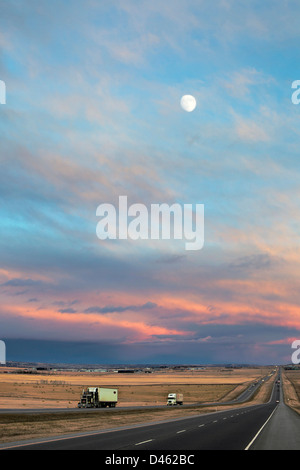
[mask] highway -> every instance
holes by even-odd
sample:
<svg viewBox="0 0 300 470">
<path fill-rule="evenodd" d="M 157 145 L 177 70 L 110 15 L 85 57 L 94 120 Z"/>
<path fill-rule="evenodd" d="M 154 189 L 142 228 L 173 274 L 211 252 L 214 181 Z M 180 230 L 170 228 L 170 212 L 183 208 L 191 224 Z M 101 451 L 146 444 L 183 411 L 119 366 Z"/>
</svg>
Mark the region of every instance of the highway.
<svg viewBox="0 0 300 470">
<path fill-rule="evenodd" d="M 183 451 L 214 450 L 252 450 L 276 415 L 279 405 L 278 401 L 282 399 L 281 392 L 281 387 L 274 384 L 271 399 L 267 404 L 240 407 L 236 409 L 203 414 L 197 416 L 144 425 L 130 426 L 125 428 L 86 433 L 75 436 L 65 436 L 46 439 L 29 443 L 19 443 L 3 444 L 0 449 L 41 450 L 101 450 L 118 452 L 149 451 L 171 451 L 178 452 Z M 300 425 L 300 420 L 297 415 L 296 425 L 299 435 Z"/>
<path fill-rule="evenodd" d="M 300 450 L 300 419 L 299 415 L 284 403 L 282 387 L 280 387 L 280 402 L 272 418 L 267 422 L 265 427 L 251 446 L 250 450 Z"/>
</svg>

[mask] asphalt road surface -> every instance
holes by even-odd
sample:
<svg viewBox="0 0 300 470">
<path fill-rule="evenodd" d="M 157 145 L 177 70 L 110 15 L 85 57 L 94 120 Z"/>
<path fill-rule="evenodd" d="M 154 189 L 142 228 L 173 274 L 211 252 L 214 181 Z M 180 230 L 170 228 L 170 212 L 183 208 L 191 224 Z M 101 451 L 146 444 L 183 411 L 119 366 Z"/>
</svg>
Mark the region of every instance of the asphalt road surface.
<svg viewBox="0 0 300 470">
<path fill-rule="evenodd" d="M 286 405 L 283 400 L 282 389 L 280 386 L 280 403 L 271 419 L 269 420 L 264 428 L 251 447 L 250 450 L 300 450 L 300 418 L 298 414 Z"/>
<path fill-rule="evenodd" d="M 228 450 L 245 450 L 259 448 L 263 450 L 269 441 L 275 446 L 281 443 L 273 440 L 274 432 L 279 436 L 277 438 L 280 442 L 280 432 L 278 435 L 278 422 L 281 418 L 281 409 L 285 409 L 285 405 L 278 403 L 281 397 L 281 387 L 276 384 L 273 389 L 272 397 L 269 403 L 261 405 L 247 406 L 234 410 L 223 411 L 157 423 L 129 427 L 121 429 L 88 433 L 75 436 L 67 436 L 47 439 L 30 443 L 13 443 L 0 446 L 4 448 L 27 450 L 89 450 L 124 451 L 128 452 L 139 451 L 167 451 Z M 298 437 L 300 433 L 300 418 L 293 413 L 293 419 L 292 433 L 296 430 Z M 286 416 L 286 432 L 290 434 L 290 418 Z M 293 445 L 298 445 L 299 437 Z M 291 441 L 287 436 L 286 440 Z"/>
</svg>

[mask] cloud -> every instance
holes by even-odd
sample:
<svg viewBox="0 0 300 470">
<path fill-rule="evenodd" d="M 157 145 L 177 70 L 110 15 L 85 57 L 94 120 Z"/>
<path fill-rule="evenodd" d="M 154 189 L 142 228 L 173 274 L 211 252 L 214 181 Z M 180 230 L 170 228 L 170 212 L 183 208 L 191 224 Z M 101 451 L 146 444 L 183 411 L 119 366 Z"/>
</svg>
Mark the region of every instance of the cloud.
<svg viewBox="0 0 300 470">
<path fill-rule="evenodd" d="M 90 307 L 84 310 L 84 313 L 100 313 L 104 314 L 109 313 L 121 313 L 127 311 L 138 311 L 152 309 L 158 306 L 157 305 L 157 304 L 149 301 L 144 304 L 140 305 L 117 306 L 112 306 L 98 307 L 96 306 Z"/>
<path fill-rule="evenodd" d="M 237 325 L 224 329 L 220 326 L 217 330 L 207 329 L 210 333 L 208 335 L 188 340 L 176 336 L 172 339 L 169 335 L 154 335 L 152 342 L 136 341 L 128 344 L 119 339 L 83 340 L 78 341 L 59 339 L 47 339 L 39 340 L 30 337 L 22 339 L 13 337 L 5 339 L 7 350 L 7 360 L 20 361 L 36 361 L 38 356 L 39 361 L 90 364 L 163 364 L 222 364 L 226 363 L 247 364 L 285 364 L 290 362 L 292 353 L 290 340 L 295 337 L 295 330 L 290 330 L 286 328 L 268 328 L 252 325 L 242 326 Z"/>
<path fill-rule="evenodd" d="M 40 287 L 46 284 L 43 281 L 30 279 L 14 278 L 0 285 L 3 285 L 1 286 L 18 287 Z"/>
<path fill-rule="evenodd" d="M 236 126 L 236 131 L 237 135 L 242 141 L 249 142 L 266 142 L 270 141 L 270 136 L 267 131 L 267 130 L 263 128 L 260 124 L 253 120 L 240 117 L 237 121 Z"/>
<path fill-rule="evenodd" d="M 265 85 L 271 85 L 274 81 L 273 77 L 267 76 L 263 73 L 259 71 L 254 68 L 247 68 L 239 71 L 231 72 L 229 79 L 222 80 L 221 84 L 227 91 L 231 95 L 236 98 L 241 99 L 246 98 L 250 96 L 254 88 L 257 93 L 259 89 L 260 94 L 262 93 L 262 89 L 266 89 Z"/>
<path fill-rule="evenodd" d="M 263 254 L 256 254 L 242 257 L 230 263 L 229 268 L 245 270 L 243 269 L 254 270 L 262 270 L 269 269 L 279 262 L 278 258 L 272 257 L 267 252 Z"/>
<path fill-rule="evenodd" d="M 70 308 L 66 308 L 64 309 L 60 309 L 59 312 L 61 313 L 65 313 L 74 314 L 78 312 L 74 309 Z"/>
<path fill-rule="evenodd" d="M 160 257 L 157 261 L 157 263 L 175 264 L 176 263 L 181 262 L 187 256 L 183 254 L 178 254 L 176 255 L 165 255 Z"/>
</svg>

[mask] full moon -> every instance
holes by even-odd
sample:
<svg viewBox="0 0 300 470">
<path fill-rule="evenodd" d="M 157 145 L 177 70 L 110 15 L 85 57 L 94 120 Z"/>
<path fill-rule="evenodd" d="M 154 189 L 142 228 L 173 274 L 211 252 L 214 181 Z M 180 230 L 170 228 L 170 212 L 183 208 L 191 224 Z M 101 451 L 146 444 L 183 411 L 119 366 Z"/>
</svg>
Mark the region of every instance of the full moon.
<svg viewBox="0 0 300 470">
<path fill-rule="evenodd" d="M 196 107 L 197 103 L 195 98 L 191 95 L 184 95 L 181 99 L 180 103 L 182 108 L 186 111 L 189 112 L 193 112 Z"/>
</svg>

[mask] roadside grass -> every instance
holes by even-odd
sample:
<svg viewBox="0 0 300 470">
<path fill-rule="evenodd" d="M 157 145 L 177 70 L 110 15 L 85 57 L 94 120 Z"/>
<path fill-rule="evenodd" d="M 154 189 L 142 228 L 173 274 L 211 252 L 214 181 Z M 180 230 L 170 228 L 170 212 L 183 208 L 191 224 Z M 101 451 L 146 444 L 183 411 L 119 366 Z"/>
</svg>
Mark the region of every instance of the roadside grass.
<svg viewBox="0 0 300 470">
<path fill-rule="evenodd" d="M 294 410 L 300 415 L 300 371 L 283 371 L 282 375 L 283 381 L 283 386 L 284 398 L 286 405 L 287 405 Z"/>
</svg>

